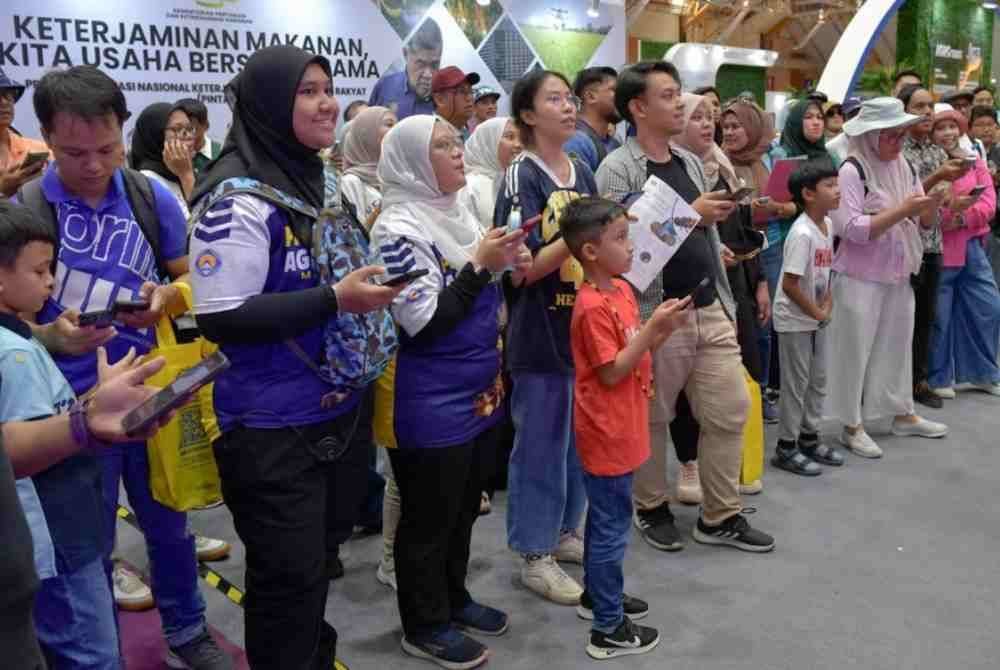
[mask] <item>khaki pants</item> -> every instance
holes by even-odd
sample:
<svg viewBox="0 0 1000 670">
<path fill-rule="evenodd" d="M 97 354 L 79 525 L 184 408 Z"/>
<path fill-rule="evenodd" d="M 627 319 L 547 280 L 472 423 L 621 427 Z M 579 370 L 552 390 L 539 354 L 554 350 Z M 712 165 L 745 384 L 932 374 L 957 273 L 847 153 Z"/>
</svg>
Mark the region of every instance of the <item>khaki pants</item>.
<svg viewBox="0 0 1000 670">
<path fill-rule="evenodd" d="M 650 407 L 651 458 L 636 472 L 633 490 L 634 502 L 639 509 L 652 509 L 667 501 L 666 456 L 669 440 L 668 425 L 674 417 L 677 397 L 682 389 L 686 391 L 695 417 L 700 425 L 698 459 L 703 495 L 702 519 L 707 525 L 717 525 L 741 510 L 738 486 L 742 455 L 742 436 L 749 404 L 735 327 L 725 313 L 719 301 L 707 307 L 692 310 L 687 320 L 653 355 L 656 396 Z"/>
</svg>

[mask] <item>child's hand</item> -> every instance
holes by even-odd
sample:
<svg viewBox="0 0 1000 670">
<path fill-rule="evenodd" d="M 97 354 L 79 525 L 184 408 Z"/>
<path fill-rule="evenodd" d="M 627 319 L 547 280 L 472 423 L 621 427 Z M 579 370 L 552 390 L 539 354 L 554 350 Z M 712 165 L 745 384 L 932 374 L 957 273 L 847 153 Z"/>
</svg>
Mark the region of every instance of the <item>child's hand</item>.
<svg viewBox="0 0 1000 670">
<path fill-rule="evenodd" d="M 669 299 L 660 305 L 654 312 L 650 319 L 655 331 L 659 334 L 663 335 L 664 339 L 682 325 L 687 317 L 687 309 L 692 299 L 691 295 L 681 299 Z"/>
<path fill-rule="evenodd" d="M 831 290 L 827 290 L 822 299 L 819 305 L 819 322 L 825 322 L 829 321 L 832 315 L 833 303 L 832 294 Z"/>
</svg>

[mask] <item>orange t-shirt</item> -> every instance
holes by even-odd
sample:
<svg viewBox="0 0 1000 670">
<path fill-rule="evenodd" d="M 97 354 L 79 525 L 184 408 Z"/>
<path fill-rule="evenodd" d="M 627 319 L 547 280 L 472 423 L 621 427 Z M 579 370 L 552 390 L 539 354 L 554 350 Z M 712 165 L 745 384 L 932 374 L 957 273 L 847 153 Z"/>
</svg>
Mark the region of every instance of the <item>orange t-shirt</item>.
<svg viewBox="0 0 1000 670">
<path fill-rule="evenodd" d="M 17 135 L 10 131 L 8 135 L 9 139 L 7 158 L 5 162 L 0 162 L 0 170 L 11 170 L 20 166 L 23 162 L 28 153 L 36 153 L 45 152 L 51 154 L 47 145 L 43 141 L 27 138 Z"/>
<path fill-rule="evenodd" d="M 570 339 L 576 374 L 574 393 L 574 424 L 577 448 L 584 470 L 589 474 L 600 476 L 620 476 L 634 471 L 649 458 L 648 400 L 652 387 L 652 357 L 646 351 L 635 368 L 613 387 L 604 386 L 597 373 L 597 368 L 613 361 L 641 327 L 638 304 L 630 286 L 624 280 L 614 279 L 615 291 L 602 292 L 590 283 L 583 283 L 577 293 L 572 317 Z"/>
</svg>

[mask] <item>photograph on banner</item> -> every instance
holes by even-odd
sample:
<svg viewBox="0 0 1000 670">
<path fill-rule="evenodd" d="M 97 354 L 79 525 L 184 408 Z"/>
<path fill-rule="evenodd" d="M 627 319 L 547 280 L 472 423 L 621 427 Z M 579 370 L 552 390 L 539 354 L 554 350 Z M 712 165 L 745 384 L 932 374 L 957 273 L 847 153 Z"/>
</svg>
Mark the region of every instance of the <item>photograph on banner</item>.
<svg viewBox="0 0 1000 670">
<path fill-rule="evenodd" d="M 626 201 L 629 215 L 634 218 L 630 223 L 629 234 L 634 246 L 633 263 L 631 269 L 622 276 L 641 292 L 645 290 L 666 265 L 686 239 L 701 217 L 680 195 L 665 182 L 655 176 L 650 176 L 644 185 L 642 192 L 634 195 Z"/>
</svg>

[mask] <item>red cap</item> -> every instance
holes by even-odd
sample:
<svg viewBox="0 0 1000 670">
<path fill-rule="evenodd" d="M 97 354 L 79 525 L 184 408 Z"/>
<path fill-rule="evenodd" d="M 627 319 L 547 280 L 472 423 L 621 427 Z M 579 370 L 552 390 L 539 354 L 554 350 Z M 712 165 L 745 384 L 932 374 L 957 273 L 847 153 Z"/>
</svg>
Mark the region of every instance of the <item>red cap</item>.
<svg viewBox="0 0 1000 670">
<path fill-rule="evenodd" d="M 455 88 L 465 83 L 474 86 L 480 81 L 480 76 L 474 72 L 467 75 L 459 68 L 455 66 L 448 66 L 435 72 L 432 79 L 431 90 L 433 94 Z"/>
</svg>

